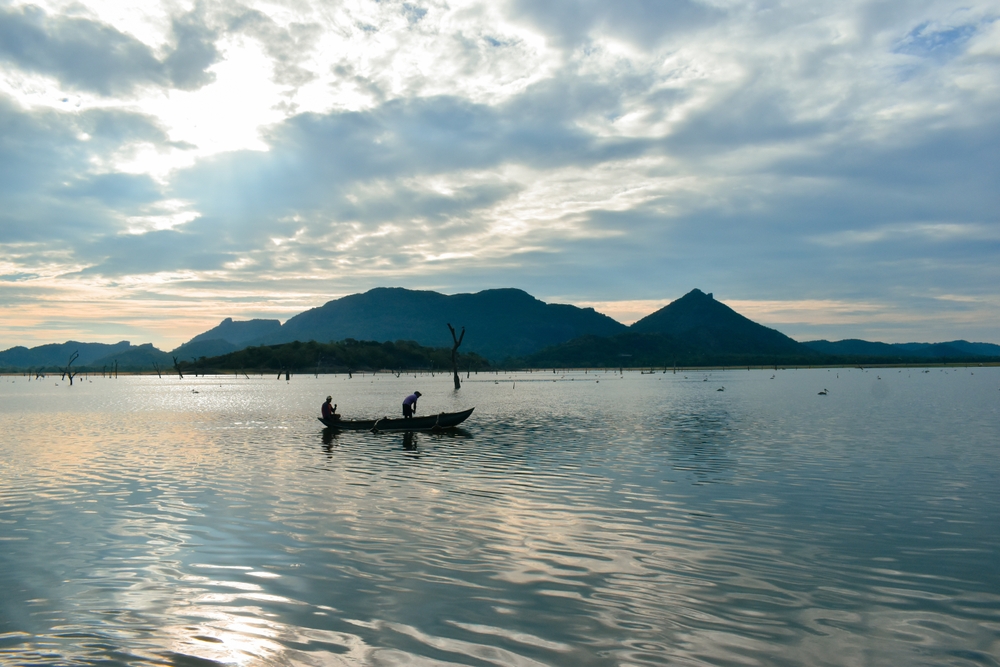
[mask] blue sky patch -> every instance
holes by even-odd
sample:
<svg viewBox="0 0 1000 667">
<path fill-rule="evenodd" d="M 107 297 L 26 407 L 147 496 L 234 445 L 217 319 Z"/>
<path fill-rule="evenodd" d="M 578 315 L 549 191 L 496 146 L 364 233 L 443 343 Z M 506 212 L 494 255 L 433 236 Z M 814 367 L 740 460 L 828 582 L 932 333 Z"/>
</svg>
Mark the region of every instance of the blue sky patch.
<svg viewBox="0 0 1000 667">
<path fill-rule="evenodd" d="M 976 25 L 965 25 L 945 28 L 932 25 L 929 21 L 917 26 L 894 48 L 892 52 L 944 60 L 951 59 L 961 53 L 965 45 L 978 29 Z"/>
</svg>

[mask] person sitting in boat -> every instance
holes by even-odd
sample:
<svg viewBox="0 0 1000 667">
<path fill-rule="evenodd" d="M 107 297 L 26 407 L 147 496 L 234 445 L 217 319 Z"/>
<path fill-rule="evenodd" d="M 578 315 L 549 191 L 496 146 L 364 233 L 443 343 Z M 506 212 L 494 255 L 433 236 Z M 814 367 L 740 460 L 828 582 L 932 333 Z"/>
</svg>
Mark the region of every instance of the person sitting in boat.
<svg viewBox="0 0 1000 667">
<path fill-rule="evenodd" d="M 420 391 L 416 391 L 404 399 L 402 406 L 404 418 L 412 418 L 417 406 L 417 400 L 421 395 Z"/>
<path fill-rule="evenodd" d="M 337 405 L 332 403 L 332 396 L 328 396 L 321 409 L 322 413 L 322 419 L 330 421 L 340 421 L 340 415 L 336 413 Z"/>
</svg>

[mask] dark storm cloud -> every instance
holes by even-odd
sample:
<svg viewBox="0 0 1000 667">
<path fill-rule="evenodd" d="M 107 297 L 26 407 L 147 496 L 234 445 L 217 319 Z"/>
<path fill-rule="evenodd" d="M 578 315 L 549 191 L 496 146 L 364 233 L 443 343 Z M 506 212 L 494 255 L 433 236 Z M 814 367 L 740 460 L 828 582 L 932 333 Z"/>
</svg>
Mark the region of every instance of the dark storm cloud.
<svg viewBox="0 0 1000 667">
<path fill-rule="evenodd" d="M 28 5 L 20 8 L 0 8 L 0 58 L 22 69 L 55 77 L 68 88 L 89 91 L 105 96 L 128 94 L 137 86 L 146 84 L 169 85 L 185 89 L 195 88 L 210 81 L 212 76 L 204 70 L 219 58 L 214 45 L 214 34 L 206 28 L 198 14 L 192 12 L 173 19 L 173 33 L 176 43 L 164 60 L 160 60 L 149 46 L 133 37 L 99 21 L 73 16 L 50 16 L 40 7 Z"/>
</svg>

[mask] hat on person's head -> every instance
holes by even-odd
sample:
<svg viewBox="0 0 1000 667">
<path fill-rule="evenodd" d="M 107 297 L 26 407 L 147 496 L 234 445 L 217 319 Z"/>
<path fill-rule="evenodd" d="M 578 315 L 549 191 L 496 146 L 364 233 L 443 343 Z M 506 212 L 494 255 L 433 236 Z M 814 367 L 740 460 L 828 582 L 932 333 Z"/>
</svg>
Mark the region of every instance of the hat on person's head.
<svg viewBox="0 0 1000 667">
<path fill-rule="evenodd" d="M 416 396 L 422 396 L 422 395 L 419 391 L 415 391 L 414 394 Z"/>
<path fill-rule="evenodd" d="M 332 396 L 327 396 L 326 399 L 328 401 L 332 400 Z"/>
</svg>

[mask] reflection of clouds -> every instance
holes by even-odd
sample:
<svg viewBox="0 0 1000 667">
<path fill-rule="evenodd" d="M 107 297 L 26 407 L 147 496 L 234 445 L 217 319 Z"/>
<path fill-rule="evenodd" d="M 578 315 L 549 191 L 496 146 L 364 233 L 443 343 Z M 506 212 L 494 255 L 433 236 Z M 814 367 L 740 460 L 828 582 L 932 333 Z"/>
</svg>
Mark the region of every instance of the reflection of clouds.
<svg viewBox="0 0 1000 667">
<path fill-rule="evenodd" d="M 469 658 L 504 667 L 541 667 L 550 663 L 541 662 L 494 644 L 486 644 L 429 634 L 411 625 L 382 621 L 367 622 L 348 619 L 348 622 L 381 633 L 389 630 L 414 640 L 427 649 L 456 654 L 462 661 L 454 663 L 433 661 L 423 657 L 423 653 L 415 653 L 390 649 L 374 649 L 370 655 L 373 665 L 421 664 L 466 664 Z M 547 641 L 533 635 L 480 625 L 473 625 L 450 621 L 452 625 L 474 633 L 502 637 L 510 642 L 560 653 L 569 653 L 572 647 L 562 643 Z"/>
<path fill-rule="evenodd" d="M 173 610 L 175 616 L 190 619 L 183 625 L 173 625 L 163 628 L 163 647 L 169 655 L 246 666 L 268 666 L 277 664 L 302 665 L 349 665 L 368 664 L 372 650 L 362 639 L 355 635 L 327 630 L 295 627 L 267 617 L 272 615 L 257 607 L 223 607 L 196 602 L 191 605 Z M 289 645 L 306 645 L 307 649 L 293 648 Z"/>
<path fill-rule="evenodd" d="M 778 391 L 768 372 L 729 376 L 724 411 L 711 383 L 682 384 L 681 376 L 628 374 L 616 381 L 553 382 L 542 374 L 517 374 L 516 390 L 482 378 L 451 395 L 450 376 L 439 374 L 440 389 L 454 400 L 488 399 L 469 431 L 446 436 L 419 434 L 420 462 L 399 450 L 406 436 L 344 432 L 328 460 L 315 418 L 317 388 L 335 382 L 360 405 L 374 406 L 412 390 L 415 378 L 376 377 L 231 380 L 132 378 L 66 389 L 45 384 L 4 384 L 3 483 L 1 584 L 0 613 L 24 611 L 25 637 L 5 635 L 5 659 L 27 664 L 42 648 L 66 663 L 95 663 L 128 653 L 150 663 L 211 661 L 235 665 L 607 664 L 987 664 L 995 649 L 999 605 L 990 569 L 978 569 L 992 548 L 989 453 L 952 428 L 965 417 L 910 421 L 930 436 L 923 446 L 932 456 L 905 457 L 905 470 L 878 449 L 845 459 L 846 443 L 879 445 L 869 433 L 857 436 L 764 395 L 751 410 L 752 387 Z M 729 458 L 739 460 L 734 484 L 691 484 L 677 462 L 713 479 L 732 476 Z M 781 381 L 808 389 L 823 371 L 801 371 Z M 977 369 L 975 375 L 934 373 L 943 382 L 996 379 Z M 864 390 L 875 375 L 842 374 Z M 935 487 L 941 462 L 957 474 Z M 169 411 L 149 413 L 158 392 Z M 281 420 L 305 405 L 297 426 Z M 963 474 L 955 455 L 975 457 Z M 942 392 L 930 389 L 924 399 L 937 405 Z M 721 452 L 697 449 L 713 437 Z M 28 388 L 35 407 L 20 410 Z M 959 401 L 977 410 L 974 392 Z M 927 476 L 908 483 L 906 470 Z M 73 411 L 51 414 L 53 402 Z M 911 415 L 928 412 L 907 402 Z M 892 390 L 906 391 L 899 376 Z"/>
<path fill-rule="evenodd" d="M 144 577 L 143 591 L 159 591 L 161 598 L 153 608 L 143 604 L 141 593 L 127 596 L 127 608 L 155 615 L 168 621 L 150 640 L 151 645 L 145 651 L 238 665 L 308 664 L 355 665 L 365 662 L 371 650 L 362 639 L 352 634 L 294 625 L 280 621 L 282 608 L 306 606 L 304 602 L 269 593 L 260 585 L 244 581 L 181 573 L 180 569 L 159 570 L 160 577 Z M 196 562 L 189 567 L 197 572 L 237 572 L 242 575 L 268 580 L 280 578 L 278 574 L 242 566 L 217 566 Z M 317 605 L 313 614 L 323 616 L 336 610 Z M 305 645 L 306 649 L 292 648 Z"/>
</svg>

